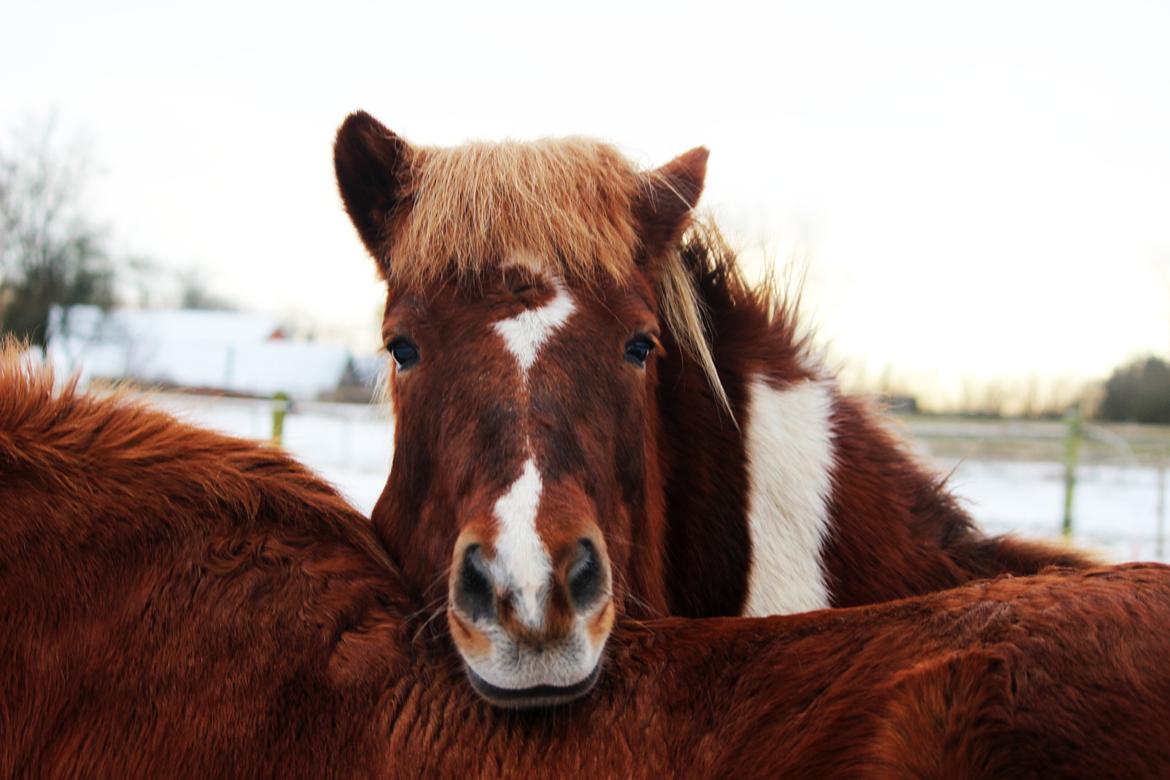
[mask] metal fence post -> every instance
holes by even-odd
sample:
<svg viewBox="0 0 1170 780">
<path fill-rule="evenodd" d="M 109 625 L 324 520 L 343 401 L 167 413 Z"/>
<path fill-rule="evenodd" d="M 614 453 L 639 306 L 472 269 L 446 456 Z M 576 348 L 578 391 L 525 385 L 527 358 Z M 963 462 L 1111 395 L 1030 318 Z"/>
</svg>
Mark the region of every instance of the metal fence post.
<svg viewBox="0 0 1170 780">
<path fill-rule="evenodd" d="M 278 392 L 273 396 L 272 417 L 272 429 L 271 440 L 272 444 L 279 447 L 282 443 L 284 424 L 285 417 L 288 411 L 289 403 L 289 397 L 286 393 Z"/>
<path fill-rule="evenodd" d="M 1072 537 L 1073 525 L 1073 506 L 1077 466 L 1081 441 L 1083 437 L 1081 410 L 1079 404 L 1072 407 L 1066 412 L 1065 419 L 1067 426 L 1065 442 L 1064 499 L 1062 523 L 1062 534 L 1066 540 Z"/>
<path fill-rule="evenodd" d="M 1167 509 L 1167 488 L 1166 481 L 1167 463 L 1164 455 L 1159 457 L 1156 465 L 1157 471 L 1157 527 L 1155 547 L 1155 558 L 1160 561 L 1165 560 L 1164 552 L 1165 529 Z"/>
</svg>

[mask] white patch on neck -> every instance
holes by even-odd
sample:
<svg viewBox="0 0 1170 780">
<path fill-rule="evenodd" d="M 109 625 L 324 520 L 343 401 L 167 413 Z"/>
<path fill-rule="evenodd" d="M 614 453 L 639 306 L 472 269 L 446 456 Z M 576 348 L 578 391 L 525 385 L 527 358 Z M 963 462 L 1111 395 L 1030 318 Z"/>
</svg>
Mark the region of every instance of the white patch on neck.
<svg viewBox="0 0 1170 780">
<path fill-rule="evenodd" d="M 749 384 L 749 410 L 745 444 L 749 484 L 748 505 L 752 552 L 748 597 L 744 615 L 755 616 L 786 614 L 814 610 L 831 606 L 822 563 L 823 545 L 829 530 L 829 508 L 833 462 L 833 433 L 832 429 L 833 391 L 828 382 L 808 381 L 777 391 L 760 375 Z"/>
<path fill-rule="evenodd" d="M 508 348 L 516 358 L 525 377 L 536 360 L 542 345 L 565 323 L 575 310 L 575 304 L 572 296 L 560 280 L 552 280 L 556 292 L 552 299 L 541 307 L 525 311 L 511 318 L 496 322 L 493 327 L 503 338 Z"/>
<path fill-rule="evenodd" d="M 542 492 L 542 478 L 533 458 L 529 457 L 525 463 L 521 474 L 503 495 L 495 503 L 494 512 L 500 527 L 495 542 L 495 555 L 490 563 L 493 579 L 510 590 L 514 596 L 518 616 L 528 627 L 537 628 L 543 624 L 544 605 L 552 575 L 551 561 L 536 528 L 536 520 Z"/>
</svg>

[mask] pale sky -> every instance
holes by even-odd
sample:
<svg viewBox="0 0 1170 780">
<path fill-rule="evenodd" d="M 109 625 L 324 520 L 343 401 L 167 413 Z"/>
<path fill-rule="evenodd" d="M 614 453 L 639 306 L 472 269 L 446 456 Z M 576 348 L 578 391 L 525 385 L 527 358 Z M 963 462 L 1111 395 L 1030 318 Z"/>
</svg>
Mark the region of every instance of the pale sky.
<svg viewBox="0 0 1170 780">
<path fill-rule="evenodd" d="M 55 112 L 61 125 L 88 137 L 97 172 L 90 192 L 95 211 L 111 225 L 117 248 L 182 268 L 199 266 L 213 288 L 250 308 L 318 323 L 318 330 L 357 344 L 376 345 L 381 290 L 337 199 L 331 165 L 331 134 L 349 111 L 362 107 L 414 142 L 443 145 L 469 139 L 584 134 L 610 139 L 645 164 L 659 164 L 697 144 L 712 149 L 705 202 L 755 263 L 803 258 L 807 312 L 835 362 L 872 377 L 885 371 L 950 398 L 964 382 L 1015 380 L 1069 381 L 1100 376 L 1130 355 L 1170 351 L 1170 2 L 943 2 L 619 3 L 329 3 L 327 12 L 292 3 L 22 2 L 0 7 L 0 126 Z"/>
</svg>

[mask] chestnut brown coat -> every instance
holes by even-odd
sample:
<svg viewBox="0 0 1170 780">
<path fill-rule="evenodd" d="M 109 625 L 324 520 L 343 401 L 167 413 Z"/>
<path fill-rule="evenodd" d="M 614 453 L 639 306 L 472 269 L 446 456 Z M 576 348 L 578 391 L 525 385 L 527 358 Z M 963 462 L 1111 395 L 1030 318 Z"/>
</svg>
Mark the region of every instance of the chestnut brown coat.
<svg viewBox="0 0 1170 780">
<path fill-rule="evenodd" d="M 661 620 L 617 625 L 596 691 L 562 710 L 520 714 L 495 710 L 473 696 L 445 633 L 427 625 L 367 522 L 325 484 L 277 450 L 190 427 L 124 400 L 53 391 L 51 378 L 6 354 L 0 373 L 0 776 L 105 777 L 688 776 L 1155 777 L 1170 773 L 1169 569 L 1144 565 L 1003 579 L 877 606 L 764 619 Z"/>
</svg>

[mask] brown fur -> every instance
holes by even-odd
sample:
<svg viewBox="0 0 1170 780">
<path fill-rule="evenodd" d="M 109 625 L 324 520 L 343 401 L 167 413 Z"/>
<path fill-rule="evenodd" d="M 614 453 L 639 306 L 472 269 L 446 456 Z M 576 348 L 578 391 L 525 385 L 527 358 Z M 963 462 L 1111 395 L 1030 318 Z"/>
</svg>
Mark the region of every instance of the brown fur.
<svg viewBox="0 0 1170 780">
<path fill-rule="evenodd" d="M 1170 672 L 1164 628 L 1170 618 L 1170 568 L 1146 565 L 1006 579 L 879 606 L 759 620 L 663 620 L 618 627 L 601 682 L 592 696 L 556 712 L 519 715 L 492 709 L 469 692 L 444 633 L 425 631 L 423 615 L 379 550 L 370 525 L 329 488 L 276 450 L 195 429 L 121 399 L 90 399 L 69 388 L 53 395 L 48 375 L 17 368 L 8 355 L 0 372 L 0 736 L 0 777 L 361 777 L 736 776 L 1158 777 L 1170 772 Z"/>
<path fill-rule="evenodd" d="M 439 366 L 421 367 L 409 381 L 415 392 L 403 394 L 396 452 L 402 452 L 374 517 L 392 550 L 410 550 L 408 580 L 421 589 L 443 575 L 454 533 L 475 513 L 447 499 L 490 501 L 491 493 L 517 472 L 522 446 L 500 426 L 506 418 L 539 437 L 544 459 L 563 465 L 598 504 L 597 522 L 617 555 L 613 572 L 632 614 L 737 615 L 745 608 L 752 571 L 745 433 L 751 423 L 746 386 L 757 376 L 779 389 L 812 380 L 829 381 L 798 329 L 795 302 L 771 285 L 749 286 L 737 269 L 735 254 L 712 224 L 691 225 L 690 209 L 701 195 L 707 152 L 695 149 L 653 172 L 638 172 L 608 146 L 580 140 L 475 145 L 443 150 L 412 147 L 364 113 L 352 115 L 339 131 L 335 154 L 342 197 L 359 230 L 389 280 L 385 335 L 413 333 Z M 1078 552 L 983 535 L 935 475 L 917 461 L 865 401 L 836 392 L 831 420 L 835 461 L 829 505 L 831 532 L 822 554 L 832 606 L 856 605 L 922 593 L 1001 573 L 1031 574 L 1051 565 L 1089 566 L 1091 559 Z M 498 344 L 491 323 L 540 303 L 500 272 L 519 257 L 537 275 L 562 277 L 579 304 L 572 325 L 538 369 L 545 390 L 539 411 L 508 401 L 519 390 L 506 381 L 512 360 L 487 361 Z M 639 329 L 660 321 L 664 348 L 645 372 L 654 396 L 624 379 L 620 344 Z M 438 537 L 418 530 L 418 516 L 444 518 L 422 527 L 443 529 Z"/>
<path fill-rule="evenodd" d="M 602 350 L 620 356 L 624 340 L 643 322 L 652 320 L 653 291 L 637 276 L 625 288 L 598 281 L 609 305 L 577 312 L 573 327 L 559 336 L 548 360 L 538 364 L 521 384 L 511 356 L 496 343 L 485 323 L 542 305 L 553 295 L 547 283 L 510 276 L 473 290 L 448 283 L 425 297 L 396 291 L 387 298 L 385 334 L 409 333 L 419 346 L 425 362 L 390 379 L 397 416 L 392 474 L 371 516 L 383 541 L 402 566 L 408 584 L 432 599 L 441 594 L 461 533 L 489 543 L 493 535 L 492 505 L 518 475 L 528 447 L 541 466 L 545 485 L 537 526 L 551 554 L 588 532 L 594 523 L 604 537 L 596 542 L 612 563 L 615 594 L 626 610 L 642 617 L 664 613 L 666 606 L 662 543 L 661 479 L 656 476 L 652 379 L 632 371 L 595 372 L 597 356 Z M 615 463 L 613 474 L 598 475 L 594 464 Z M 589 386 L 568 380 L 568 376 L 592 375 Z"/>
<path fill-rule="evenodd" d="M 1082 551 L 1004 537 L 986 537 L 946 488 L 945 482 L 923 465 L 882 421 L 881 412 L 865 400 L 836 392 L 832 419 L 835 466 L 829 511 L 831 536 L 823 556 L 833 606 L 851 606 L 920 594 L 1003 573 L 1032 574 L 1052 565 L 1085 567 L 1095 562 Z M 661 460 L 668 476 L 666 529 L 672 614 L 695 616 L 740 614 L 746 600 L 752 542 L 746 532 L 747 479 L 742 431 L 727 424 L 719 404 L 704 387 L 703 371 L 684 355 L 675 355 L 669 353 L 660 370 L 658 399 L 663 421 Z M 681 256 L 709 316 L 714 359 L 741 430 L 751 423 L 745 388 L 753 376 L 762 375 L 779 388 L 824 376 L 799 327 L 797 302 L 778 287 L 749 285 L 738 271 L 735 254 L 711 224 L 703 224 L 683 241 Z"/>
<path fill-rule="evenodd" d="M 621 284 L 639 269 L 649 272 L 659 296 L 662 316 L 671 325 L 679 345 L 700 364 L 716 395 L 723 397 L 711 359 L 701 308 L 673 249 L 701 193 L 707 158 L 706 149 L 695 149 L 657 170 L 639 171 L 611 146 L 585 138 L 545 139 L 533 142 L 472 143 L 450 148 L 412 146 L 364 112 L 355 112 L 340 127 L 335 146 L 335 165 L 342 197 L 359 232 L 392 290 L 421 293 L 453 280 L 473 286 L 515 264 L 588 286 L 602 279 Z"/>
</svg>

